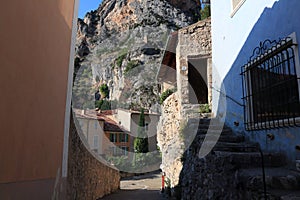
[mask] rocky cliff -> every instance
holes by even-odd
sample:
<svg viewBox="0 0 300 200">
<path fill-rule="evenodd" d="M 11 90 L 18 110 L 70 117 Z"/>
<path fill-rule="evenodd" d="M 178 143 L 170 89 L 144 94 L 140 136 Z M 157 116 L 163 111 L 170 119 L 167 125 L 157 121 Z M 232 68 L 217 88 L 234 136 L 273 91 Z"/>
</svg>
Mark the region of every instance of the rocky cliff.
<svg viewBox="0 0 300 200">
<path fill-rule="evenodd" d="M 159 90 L 155 78 L 168 37 L 169 33 L 193 23 L 199 19 L 200 2 L 197 0 L 188 0 L 184 1 L 176 0 L 104 0 L 97 10 L 87 13 L 84 19 L 78 19 L 78 27 L 76 45 L 75 70 L 75 80 L 73 94 L 73 104 L 77 107 L 82 107 L 89 101 L 93 101 L 93 97 L 94 93 L 101 84 L 107 84 L 110 92 L 109 99 L 118 101 L 118 106 L 134 109 L 141 107 L 155 109 Z"/>
</svg>

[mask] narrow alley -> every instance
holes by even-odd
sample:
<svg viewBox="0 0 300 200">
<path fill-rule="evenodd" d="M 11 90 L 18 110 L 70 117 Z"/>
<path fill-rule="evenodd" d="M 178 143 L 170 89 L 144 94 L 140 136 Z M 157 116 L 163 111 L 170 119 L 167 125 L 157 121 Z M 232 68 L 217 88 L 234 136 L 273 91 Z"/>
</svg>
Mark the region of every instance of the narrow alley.
<svg viewBox="0 0 300 200">
<path fill-rule="evenodd" d="M 161 183 L 161 176 L 159 172 L 156 172 L 152 173 L 139 176 L 136 176 L 122 179 L 120 185 L 121 189 L 118 191 L 100 199 L 98 200 L 141 200 L 139 199 L 148 200 L 161 200 L 165 199 L 163 195 L 163 194 L 160 193 Z"/>
</svg>

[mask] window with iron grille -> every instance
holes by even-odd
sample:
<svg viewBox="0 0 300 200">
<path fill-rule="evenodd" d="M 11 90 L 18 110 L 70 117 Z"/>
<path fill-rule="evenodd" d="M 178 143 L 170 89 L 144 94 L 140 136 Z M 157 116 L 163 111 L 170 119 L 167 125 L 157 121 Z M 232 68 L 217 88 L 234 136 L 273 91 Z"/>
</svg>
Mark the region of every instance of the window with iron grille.
<svg viewBox="0 0 300 200">
<path fill-rule="evenodd" d="M 277 41 L 266 40 L 260 43 L 260 46 L 255 48 L 247 64 L 241 67 L 241 73 L 243 81 L 243 93 L 245 130 L 256 130 L 276 128 L 299 125 L 299 121 L 296 117 L 300 117 L 299 86 L 299 68 L 298 55 L 295 40 L 291 36 Z"/>
</svg>

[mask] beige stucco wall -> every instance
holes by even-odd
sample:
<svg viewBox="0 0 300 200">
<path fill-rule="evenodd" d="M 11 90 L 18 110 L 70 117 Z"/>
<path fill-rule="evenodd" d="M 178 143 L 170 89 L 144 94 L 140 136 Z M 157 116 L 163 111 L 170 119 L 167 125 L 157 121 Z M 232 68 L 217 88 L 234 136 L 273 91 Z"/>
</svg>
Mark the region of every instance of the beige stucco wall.
<svg viewBox="0 0 300 200">
<path fill-rule="evenodd" d="M 126 110 L 118 109 L 116 114 L 115 115 L 115 116 L 117 123 L 121 122 L 121 124 L 119 124 L 125 128 L 125 129 L 130 131 L 131 125 L 131 113 Z"/>
<path fill-rule="evenodd" d="M 0 183 L 48 179 L 55 179 L 58 169 L 62 169 L 62 161 L 64 137 L 64 129 L 66 102 L 69 67 L 74 1 L 58 0 L 45 1 L 31 0 L 24 1 L 10 0 L 0 7 L 0 23 L 1 27 L 0 36 L 1 40 L 0 57 L 1 62 L 0 85 L 1 96 L 0 101 L 0 121 L 1 125 L 0 156 L 1 161 L 0 170 Z"/>
<path fill-rule="evenodd" d="M 137 112 L 126 110 L 118 109 L 116 116 L 117 121 L 120 121 L 122 126 L 131 133 L 128 133 L 133 137 L 137 137 L 137 133 L 139 120 L 140 114 Z M 145 114 L 145 124 L 148 123 L 148 129 L 147 133 L 149 140 L 148 139 L 149 145 L 149 151 L 155 151 L 157 148 L 156 142 L 157 126 L 159 119 L 160 116 L 155 114 Z M 130 145 L 133 146 L 133 143 Z"/>
<path fill-rule="evenodd" d="M 103 138 L 105 137 L 103 129 L 104 125 L 104 122 L 100 120 L 95 119 L 83 118 L 78 117 L 77 119 L 79 122 L 80 130 L 81 128 L 83 135 L 84 133 L 85 138 L 87 141 L 89 146 L 86 148 L 89 148 L 91 150 L 96 150 L 97 152 L 97 154 L 103 154 L 102 148 Z M 94 143 L 95 135 L 99 136 L 98 137 L 97 145 L 95 148 Z"/>
</svg>

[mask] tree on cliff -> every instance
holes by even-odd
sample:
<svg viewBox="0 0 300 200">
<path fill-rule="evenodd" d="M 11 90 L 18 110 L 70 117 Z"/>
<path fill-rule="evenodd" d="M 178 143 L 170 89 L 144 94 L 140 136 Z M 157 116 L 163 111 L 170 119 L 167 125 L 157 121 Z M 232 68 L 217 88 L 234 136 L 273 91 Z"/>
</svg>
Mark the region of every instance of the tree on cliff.
<svg viewBox="0 0 300 200">
<path fill-rule="evenodd" d="M 134 149 L 135 153 L 145 153 L 149 152 L 148 147 L 148 140 L 147 135 L 145 129 L 145 121 L 144 110 L 142 107 L 141 112 L 139 118 L 139 120 L 137 136 L 134 141 Z"/>
<path fill-rule="evenodd" d="M 203 9 L 200 10 L 201 18 L 201 20 L 203 20 L 211 16 L 210 5 L 205 5 Z"/>
<path fill-rule="evenodd" d="M 104 98 L 109 98 L 109 90 L 107 84 L 102 84 L 99 89 L 100 91 L 101 97 Z"/>
</svg>

